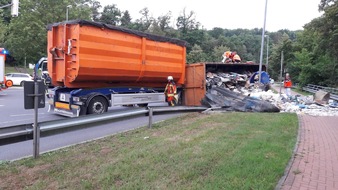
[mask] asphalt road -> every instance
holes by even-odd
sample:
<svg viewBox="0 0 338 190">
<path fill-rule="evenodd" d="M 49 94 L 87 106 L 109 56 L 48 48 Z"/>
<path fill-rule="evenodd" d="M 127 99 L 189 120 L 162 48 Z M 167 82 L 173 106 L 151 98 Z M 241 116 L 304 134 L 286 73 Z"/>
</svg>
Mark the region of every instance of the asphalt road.
<svg viewBox="0 0 338 190">
<path fill-rule="evenodd" d="M 141 116 L 126 118 L 107 123 L 103 123 L 93 126 L 82 126 L 65 129 L 55 132 L 50 132 L 47 134 L 41 134 L 40 145 L 40 153 L 46 152 L 68 146 L 89 141 L 125 131 L 148 125 L 149 117 L 143 115 Z M 23 87 L 13 87 L 0 93 L 0 127 L 17 125 L 21 124 L 34 123 L 34 110 L 24 110 Z M 16 160 L 25 157 L 29 157 L 33 155 L 33 140 L 27 140 L 10 144 L 0 145 L 0 161 L 7 161 Z M 66 117 L 53 114 L 54 113 L 48 113 L 48 107 L 46 103 L 46 107 L 39 109 L 39 122 L 61 119 L 66 119 Z M 154 115 L 153 122 L 161 121 L 181 115 L 180 113 L 169 113 L 171 114 L 158 115 Z M 129 109 L 131 108 L 119 107 L 112 108 L 109 108 L 109 111 L 116 111 L 124 109 Z M 155 104 L 153 105 L 163 106 L 163 104 Z"/>
<path fill-rule="evenodd" d="M 0 92 L 0 127 L 10 126 L 17 125 L 21 124 L 34 123 L 34 109 L 28 110 L 24 110 L 24 96 L 23 87 L 12 87 Z M 52 113 L 48 113 L 48 105 L 46 104 L 45 108 L 40 108 L 38 111 L 38 118 L 39 122 L 42 121 L 47 121 L 59 119 L 65 117 L 57 115 Z"/>
</svg>

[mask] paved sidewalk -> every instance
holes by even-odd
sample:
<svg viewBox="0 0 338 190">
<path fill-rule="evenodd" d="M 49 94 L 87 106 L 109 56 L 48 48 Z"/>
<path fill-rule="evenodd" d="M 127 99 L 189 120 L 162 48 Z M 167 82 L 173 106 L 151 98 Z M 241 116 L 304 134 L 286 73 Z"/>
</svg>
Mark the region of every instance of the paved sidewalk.
<svg viewBox="0 0 338 190">
<path fill-rule="evenodd" d="M 299 115 L 300 123 L 300 127 L 298 137 L 298 145 L 295 150 L 295 155 L 288 172 L 281 185 L 282 190 L 338 190 L 338 117 L 318 117 L 306 115 Z"/>
</svg>

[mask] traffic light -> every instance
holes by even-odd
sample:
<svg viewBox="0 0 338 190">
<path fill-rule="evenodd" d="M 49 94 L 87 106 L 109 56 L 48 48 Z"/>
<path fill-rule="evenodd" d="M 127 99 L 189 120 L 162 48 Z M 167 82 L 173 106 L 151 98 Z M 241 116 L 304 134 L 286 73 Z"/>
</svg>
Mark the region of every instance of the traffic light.
<svg viewBox="0 0 338 190">
<path fill-rule="evenodd" d="M 12 0 L 11 13 L 12 16 L 15 17 L 13 16 L 18 16 L 19 12 L 19 0 Z"/>
</svg>

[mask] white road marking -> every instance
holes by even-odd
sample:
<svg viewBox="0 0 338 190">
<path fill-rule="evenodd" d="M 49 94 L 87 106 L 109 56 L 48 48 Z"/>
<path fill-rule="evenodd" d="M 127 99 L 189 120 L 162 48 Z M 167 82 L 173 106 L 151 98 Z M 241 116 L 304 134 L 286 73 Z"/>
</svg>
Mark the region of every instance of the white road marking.
<svg viewBox="0 0 338 190">
<path fill-rule="evenodd" d="M 19 114 L 17 115 L 10 115 L 11 117 L 15 117 L 26 116 L 30 116 L 35 114 Z M 43 115 L 46 113 L 38 113 L 38 115 Z"/>
<path fill-rule="evenodd" d="M 0 107 L 4 106 L 5 105 L 0 105 Z"/>
</svg>

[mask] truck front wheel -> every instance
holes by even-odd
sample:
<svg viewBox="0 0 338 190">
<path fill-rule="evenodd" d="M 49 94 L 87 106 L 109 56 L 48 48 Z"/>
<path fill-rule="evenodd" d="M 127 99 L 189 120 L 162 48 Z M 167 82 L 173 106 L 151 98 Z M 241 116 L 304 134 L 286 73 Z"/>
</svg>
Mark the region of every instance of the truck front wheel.
<svg viewBox="0 0 338 190">
<path fill-rule="evenodd" d="M 88 114 L 100 114 L 106 112 L 107 112 L 108 108 L 108 104 L 106 99 L 104 97 L 96 96 L 98 97 L 94 97 L 90 102 L 88 106 Z"/>
</svg>

